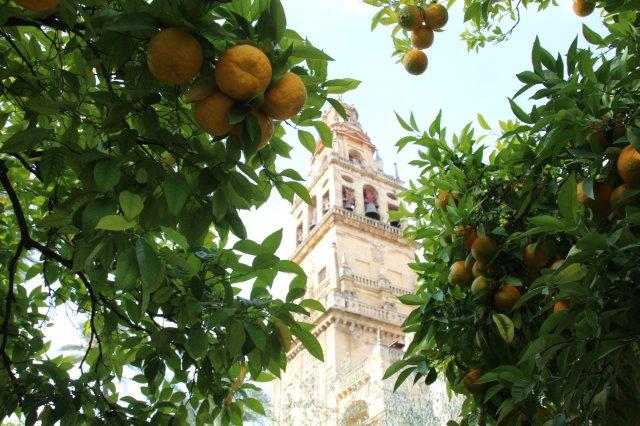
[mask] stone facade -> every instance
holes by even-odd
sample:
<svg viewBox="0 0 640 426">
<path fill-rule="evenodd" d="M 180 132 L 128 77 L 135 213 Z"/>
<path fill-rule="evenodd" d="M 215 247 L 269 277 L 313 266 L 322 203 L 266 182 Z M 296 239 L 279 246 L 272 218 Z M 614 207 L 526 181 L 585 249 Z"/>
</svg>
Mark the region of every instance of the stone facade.
<svg viewBox="0 0 640 426">
<path fill-rule="evenodd" d="M 346 105 L 347 117 L 344 121 L 334 109 L 330 109 L 322 116 L 333 132 L 333 147 L 329 149 L 319 143 L 313 156 L 308 189 L 314 202 L 311 206 L 298 199 L 294 202 L 293 211 L 296 247 L 290 259 L 300 264 L 309 277 L 306 297 L 319 300 L 327 309 L 326 313 L 314 312 L 311 318 L 299 318 L 317 325 L 313 331 L 324 350 L 325 362 L 321 363 L 307 353 L 299 342 L 294 343 L 289 353 L 286 373 L 272 386 L 272 415 L 277 425 L 409 425 L 444 424 L 456 415 L 442 401 L 435 406 L 431 388 L 420 385 L 404 384 L 396 393 L 392 392 L 394 379 L 381 380 L 388 365 L 402 357 L 405 337 L 400 326 L 411 309 L 401 304 L 396 297 L 415 292 L 415 276 L 407 265 L 414 260 L 415 247 L 403 239 L 400 224 L 389 217 L 389 212 L 398 208 L 398 193 L 403 190 L 402 182 L 396 177 L 385 174 L 374 145 L 361 127 L 356 109 Z"/>
</svg>

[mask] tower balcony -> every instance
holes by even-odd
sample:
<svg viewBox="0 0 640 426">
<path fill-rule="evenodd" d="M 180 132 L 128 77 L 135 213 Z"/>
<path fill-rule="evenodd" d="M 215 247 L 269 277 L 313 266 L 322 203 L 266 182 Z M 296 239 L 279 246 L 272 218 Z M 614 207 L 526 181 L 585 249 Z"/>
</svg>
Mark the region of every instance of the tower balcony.
<svg viewBox="0 0 640 426">
<path fill-rule="evenodd" d="M 344 311 L 382 322 L 395 325 L 401 325 L 405 320 L 407 316 L 403 313 L 386 309 L 366 303 L 351 297 L 347 294 L 331 290 L 320 297 L 319 300 L 328 312 L 331 309 L 336 309 Z M 310 319 L 314 320 L 323 314 L 315 311 Z"/>
</svg>

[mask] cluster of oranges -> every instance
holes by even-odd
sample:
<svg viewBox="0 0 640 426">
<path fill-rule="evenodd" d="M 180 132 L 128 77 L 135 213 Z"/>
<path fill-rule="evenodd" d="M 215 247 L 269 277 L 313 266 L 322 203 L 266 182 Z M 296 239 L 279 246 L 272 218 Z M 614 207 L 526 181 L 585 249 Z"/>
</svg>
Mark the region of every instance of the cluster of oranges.
<svg viewBox="0 0 640 426">
<path fill-rule="evenodd" d="M 607 220 L 612 212 L 615 219 L 623 216 L 625 208 L 630 205 L 637 205 L 639 200 L 638 191 L 640 187 L 640 153 L 633 145 L 629 144 L 621 150 L 617 160 L 617 176 L 609 176 L 610 180 L 624 182 L 613 188 L 608 182 L 594 182 L 592 199 L 585 194 L 584 182 L 579 183 L 577 190 L 578 202 L 591 212 L 594 220 L 599 221 Z M 593 132 L 590 136 L 593 148 L 598 152 L 606 150 L 612 142 L 617 140 L 623 136 L 626 130 L 622 118 L 605 119 L 594 126 Z"/>
<path fill-rule="evenodd" d="M 186 95 L 186 101 L 195 102 L 194 117 L 199 127 L 213 136 L 223 136 L 230 133 L 241 137 L 242 121 L 231 123 L 230 118 L 230 111 L 236 105 L 250 106 L 250 113 L 256 120 L 261 134 L 258 149 L 262 149 L 269 141 L 273 133 L 273 119 L 286 120 L 301 111 L 306 101 L 307 95 L 305 85 L 299 76 L 291 72 L 286 72 L 278 81 L 273 81 L 272 66 L 266 54 L 257 47 L 247 44 L 241 44 L 229 48 L 218 59 L 213 76 L 196 83 Z M 194 79 L 200 72 L 204 59 L 201 45 L 194 36 L 179 28 L 165 28 L 152 38 L 147 48 L 147 63 L 152 74 L 160 81 L 170 84 L 185 84 Z"/>
<path fill-rule="evenodd" d="M 411 32 L 411 39 L 414 49 L 406 53 L 403 58 L 402 62 L 405 68 L 410 74 L 417 75 L 421 74 L 427 69 L 428 63 L 428 57 L 422 50 L 429 47 L 433 44 L 434 36 L 434 32 L 443 28 L 446 24 L 448 20 L 448 13 L 446 7 L 434 1 L 424 8 L 414 5 L 405 6 L 398 14 L 398 23 L 404 29 Z"/>
</svg>

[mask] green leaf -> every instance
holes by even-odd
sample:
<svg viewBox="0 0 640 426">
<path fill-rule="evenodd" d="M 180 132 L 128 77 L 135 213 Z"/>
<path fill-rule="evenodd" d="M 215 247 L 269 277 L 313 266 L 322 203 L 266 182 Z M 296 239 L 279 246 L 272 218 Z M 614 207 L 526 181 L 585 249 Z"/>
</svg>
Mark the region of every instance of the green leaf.
<svg viewBox="0 0 640 426">
<path fill-rule="evenodd" d="M 139 239 L 136 243 L 135 247 L 136 257 L 141 275 L 145 291 L 151 293 L 158 289 L 164 280 L 164 267 L 160 259 L 155 251 L 146 241 Z"/>
<path fill-rule="evenodd" d="M 229 325 L 227 329 L 227 344 L 226 346 L 227 350 L 232 356 L 236 356 L 241 354 L 242 348 L 246 339 L 246 334 L 242 322 L 236 320 L 232 320 Z"/>
<path fill-rule="evenodd" d="M 333 59 L 321 50 L 315 47 L 310 44 L 297 44 L 293 46 L 291 56 L 306 59 L 317 59 L 327 61 L 333 61 Z"/>
<path fill-rule="evenodd" d="M 121 175 L 119 167 L 114 161 L 108 160 L 97 162 L 94 168 L 94 180 L 99 191 L 105 192 L 111 189 L 119 182 Z"/>
<path fill-rule="evenodd" d="M 51 136 L 53 130 L 34 127 L 19 131 L 14 134 L 5 141 L 0 148 L 0 152 L 14 152 L 19 153 L 33 148 L 38 145 L 43 141 Z"/>
<path fill-rule="evenodd" d="M 319 360 L 324 362 L 324 358 L 322 348 L 317 339 L 309 332 L 298 326 L 299 327 L 292 327 L 291 332 L 299 339 L 302 344 L 309 352 L 313 356 Z"/>
<path fill-rule="evenodd" d="M 382 380 L 386 380 L 401 369 L 407 365 L 409 361 L 405 359 L 401 359 L 401 360 L 396 361 L 388 367 L 384 374 L 382 378 Z"/>
<path fill-rule="evenodd" d="M 179 215 L 189 195 L 189 186 L 185 177 L 179 173 L 172 173 L 166 176 L 164 184 L 164 193 L 170 213 L 175 216 Z"/>
<path fill-rule="evenodd" d="M 109 215 L 101 218 L 98 222 L 95 228 L 98 229 L 113 231 L 122 231 L 131 228 L 135 226 L 135 222 L 131 222 L 127 220 L 124 216 L 118 215 Z"/>
<path fill-rule="evenodd" d="M 324 313 L 326 310 L 324 306 L 319 301 L 312 299 L 305 299 L 300 302 L 300 305 L 307 308 Z"/>
<path fill-rule="evenodd" d="M 124 289 L 133 287 L 139 275 L 136 256 L 133 248 L 129 247 L 118 254 L 116 262 L 115 281 L 116 288 Z"/>
<path fill-rule="evenodd" d="M 332 133 L 330 129 L 326 123 L 319 121 L 315 121 L 313 124 L 320 136 L 322 143 L 327 147 L 332 147 Z"/>
<path fill-rule="evenodd" d="M 266 347 L 267 337 L 263 329 L 257 326 L 250 322 L 245 322 L 244 325 L 245 329 L 251 340 L 260 350 L 265 350 Z"/>
<path fill-rule="evenodd" d="M 478 121 L 481 127 L 486 130 L 491 130 L 490 126 L 489 125 L 481 113 L 478 113 L 477 116 Z"/>
<path fill-rule="evenodd" d="M 309 152 L 314 153 L 316 145 L 316 141 L 314 137 L 310 132 L 303 130 L 298 130 L 298 138 L 301 143 Z"/>
<path fill-rule="evenodd" d="M 558 206 L 562 217 L 568 220 L 572 223 L 575 223 L 577 216 L 577 185 L 574 173 L 572 173 L 559 191 L 558 196 Z"/>
<path fill-rule="evenodd" d="M 408 295 L 403 295 L 397 298 L 404 304 L 407 305 L 413 305 L 415 306 L 422 305 L 426 302 L 425 301 L 422 296 L 414 294 L 406 294 Z"/>
<path fill-rule="evenodd" d="M 265 411 L 262 404 L 259 400 L 252 398 L 247 398 L 249 397 L 242 399 L 242 403 L 248 408 L 255 412 L 256 412 L 261 415 L 265 415 Z"/>
<path fill-rule="evenodd" d="M 589 28 L 586 24 L 583 24 L 582 27 L 583 37 L 584 35 L 585 40 L 591 44 L 597 45 L 599 46 L 604 45 L 604 41 L 602 37 L 594 31 Z"/>
<path fill-rule="evenodd" d="M 135 12 L 131 13 L 122 13 L 111 22 L 104 27 L 105 31 L 125 32 L 146 31 L 153 31 L 160 27 L 160 23 L 150 14 L 139 12 Z"/>
<path fill-rule="evenodd" d="M 410 367 L 401 372 L 398 376 L 394 385 L 394 393 L 402 384 L 411 374 L 415 369 L 412 367 Z"/>
<path fill-rule="evenodd" d="M 124 214 L 127 218 L 132 219 L 138 216 L 142 212 L 144 205 L 141 197 L 128 191 L 122 191 L 119 195 L 120 206 Z"/>
<path fill-rule="evenodd" d="M 285 12 L 280 0 L 270 0 L 270 4 L 269 13 L 274 23 L 274 39 L 273 41 L 275 45 L 281 40 L 285 33 L 287 25 L 287 22 Z"/>
<path fill-rule="evenodd" d="M 512 110 L 515 116 L 520 120 L 525 123 L 532 123 L 531 117 L 514 102 L 513 99 L 509 99 L 509 102 Z"/>
<path fill-rule="evenodd" d="M 273 253 L 277 250 L 281 243 L 282 239 L 283 231 L 282 229 L 278 229 L 278 230 L 272 233 L 272 234 L 265 238 L 261 245 L 264 250 Z"/>
<path fill-rule="evenodd" d="M 328 80 L 324 83 L 324 87 L 326 87 L 328 93 L 335 94 L 341 94 L 349 91 L 354 90 L 360 85 L 361 81 L 353 79 L 346 78 L 342 79 L 338 79 Z"/>
<path fill-rule="evenodd" d="M 513 341 L 515 334 L 514 324 L 509 317 L 503 314 L 493 314 L 492 318 L 497 327 L 499 333 L 502 338 L 505 342 L 509 344 Z"/>
<path fill-rule="evenodd" d="M 206 355 L 208 351 L 209 345 L 207 334 L 199 326 L 191 327 L 188 337 L 186 341 L 186 346 L 190 353 L 195 359 L 199 359 Z"/>
</svg>

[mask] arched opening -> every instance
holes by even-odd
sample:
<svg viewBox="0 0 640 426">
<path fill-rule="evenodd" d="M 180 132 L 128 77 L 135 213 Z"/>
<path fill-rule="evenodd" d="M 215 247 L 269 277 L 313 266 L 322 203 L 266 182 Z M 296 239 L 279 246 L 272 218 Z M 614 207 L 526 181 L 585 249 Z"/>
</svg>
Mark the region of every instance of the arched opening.
<svg viewBox="0 0 640 426">
<path fill-rule="evenodd" d="M 364 163 L 362 154 L 358 151 L 353 149 L 348 152 L 348 158 L 349 162 L 356 164 L 361 165 Z"/>
<path fill-rule="evenodd" d="M 300 245 L 302 243 L 303 239 L 303 227 L 302 223 L 299 223 L 296 229 L 296 246 Z"/>
<path fill-rule="evenodd" d="M 376 220 L 380 220 L 380 215 L 378 209 L 378 196 L 377 192 L 373 187 L 369 185 L 365 185 L 363 188 L 363 193 L 365 212 L 365 216 Z"/>
<path fill-rule="evenodd" d="M 308 222 L 309 230 L 313 229 L 316 226 L 317 222 L 317 214 L 316 197 L 312 197 L 311 201 L 311 205 L 309 206 L 308 213 Z"/>
<path fill-rule="evenodd" d="M 323 195 L 322 200 L 322 213 L 323 215 L 327 213 L 329 211 L 330 207 L 330 202 L 329 193 L 328 191 Z"/>
<path fill-rule="evenodd" d="M 397 195 L 394 193 L 389 192 L 388 194 L 387 192 L 387 197 L 392 200 L 397 200 Z"/>
<path fill-rule="evenodd" d="M 354 211 L 354 210 L 356 206 L 355 191 L 351 188 L 344 186 L 343 185 L 342 190 L 343 208 L 350 211 Z"/>
<path fill-rule="evenodd" d="M 347 182 L 352 183 L 353 183 L 353 178 L 347 175 L 342 175 L 342 179 Z"/>
<path fill-rule="evenodd" d="M 342 424 L 349 426 L 355 426 L 364 425 L 369 418 L 368 413 L 368 406 L 366 402 L 361 400 L 359 400 L 351 403 L 346 409 L 343 416 L 342 420 Z"/>
<path fill-rule="evenodd" d="M 398 210 L 398 206 L 392 204 L 388 204 L 389 220 L 389 224 L 394 227 L 399 228 L 400 228 L 400 221 L 396 218 L 391 218 L 395 215 L 391 212 L 397 212 Z"/>
</svg>

